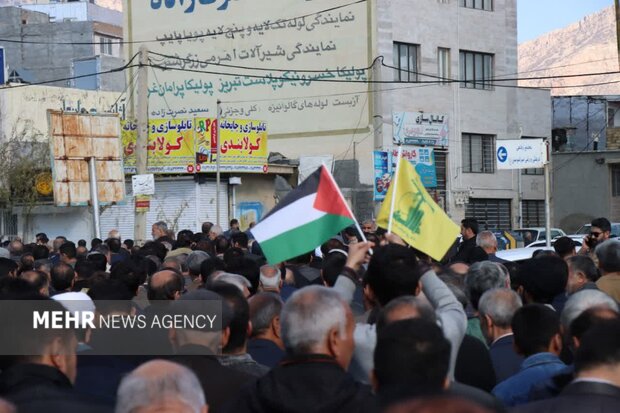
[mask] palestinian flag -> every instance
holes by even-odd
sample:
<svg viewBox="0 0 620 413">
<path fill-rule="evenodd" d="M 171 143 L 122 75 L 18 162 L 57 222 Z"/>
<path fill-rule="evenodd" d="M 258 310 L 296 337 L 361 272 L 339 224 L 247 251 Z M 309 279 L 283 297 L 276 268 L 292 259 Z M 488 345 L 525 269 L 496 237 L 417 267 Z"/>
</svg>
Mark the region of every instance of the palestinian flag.
<svg viewBox="0 0 620 413">
<path fill-rule="evenodd" d="M 292 191 L 254 227 L 251 231 L 270 264 L 276 264 L 311 251 L 322 244 L 343 229 L 355 223 L 355 220 L 333 177 L 324 165 L 311 175 Z"/>
</svg>

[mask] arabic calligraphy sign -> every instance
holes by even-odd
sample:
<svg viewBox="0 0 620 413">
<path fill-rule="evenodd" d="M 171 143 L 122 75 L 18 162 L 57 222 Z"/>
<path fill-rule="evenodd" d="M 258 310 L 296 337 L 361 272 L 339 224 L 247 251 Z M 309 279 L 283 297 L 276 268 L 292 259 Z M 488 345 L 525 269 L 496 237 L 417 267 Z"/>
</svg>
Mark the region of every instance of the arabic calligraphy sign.
<svg viewBox="0 0 620 413">
<path fill-rule="evenodd" d="M 448 116 L 444 114 L 440 114 L 420 112 L 395 112 L 393 115 L 393 142 L 408 145 L 423 145 L 448 146 L 449 137 Z"/>
<path fill-rule="evenodd" d="M 209 118 L 196 118 L 192 119 L 150 119 L 149 124 L 147 167 L 148 173 L 176 173 L 211 172 L 215 171 L 217 150 L 216 143 L 217 120 Z M 264 121 L 223 119 L 220 130 L 220 156 L 221 170 L 227 172 L 263 172 L 268 158 L 267 126 Z M 135 173 L 136 167 L 135 147 L 137 136 L 136 122 L 121 121 L 122 139 L 126 173 Z"/>
</svg>

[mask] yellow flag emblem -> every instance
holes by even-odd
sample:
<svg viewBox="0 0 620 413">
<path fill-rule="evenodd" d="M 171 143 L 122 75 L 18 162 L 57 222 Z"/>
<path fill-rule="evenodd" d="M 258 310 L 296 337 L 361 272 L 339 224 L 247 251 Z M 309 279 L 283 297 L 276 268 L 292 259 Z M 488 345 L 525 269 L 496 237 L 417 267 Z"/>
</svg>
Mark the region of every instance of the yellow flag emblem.
<svg viewBox="0 0 620 413">
<path fill-rule="evenodd" d="M 435 202 L 425 189 L 419 176 L 410 162 L 401 159 L 396 172 L 377 218 L 377 225 L 388 230 L 389 225 L 392 199 L 394 203 L 392 218 L 392 232 L 401 237 L 406 243 L 437 260 L 441 260 L 452 245 L 460 232 L 460 227 L 451 220 Z"/>
</svg>

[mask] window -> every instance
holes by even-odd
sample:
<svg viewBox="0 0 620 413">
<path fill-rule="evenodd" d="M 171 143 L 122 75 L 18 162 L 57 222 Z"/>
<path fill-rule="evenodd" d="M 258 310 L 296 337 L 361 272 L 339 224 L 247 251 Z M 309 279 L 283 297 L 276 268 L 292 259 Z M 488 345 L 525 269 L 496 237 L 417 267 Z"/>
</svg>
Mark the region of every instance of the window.
<svg viewBox="0 0 620 413">
<path fill-rule="evenodd" d="M 545 207 L 544 200 L 523 200 L 522 203 L 522 223 L 524 228 L 531 227 L 545 227 Z"/>
<path fill-rule="evenodd" d="M 492 11 L 493 9 L 493 0 L 460 0 L 460 6 L 463 7 L 476 9 L 483 10 Z"/>
<path fill-rule="evenodd" d="M 441 48 L 441 46 L 438 50 L 438 76 L 443 80 L 439 80 L 441 84 L 446 84 L 451 77 L 450 62 L 450 49 L 446 48 Z"/>
<path fill-rule="evenodd" d="M 112 39 L 104 37 L 100 37 L 99 39 L 100 53 L 102 54 L 111 55 L 113 54 L 112 45 Z"/>
<path fill-rule="evenodd" d="M 464 173 L 494 173 L 495 169 L 495 137 L 491 135 L 469 134 L 462 134 L 462 167 Z"/>
<path fill-rule="evenodd" d="M 620 164 L 614 164 L 610 166 L 611 171 L 612 193 L 612 197 L 620 197 Z"/>
<path fill-rule="evenodd" d="M 395 42 L 393 47 L 394 65 L 397 70 L 395 74 L 395 80 L 400 81 L 418 81 L 418 63 L 419 45 L 408 44 Z"/>
<path fill-rule="evenodd" d="M 17 224 L 17 215 L 13 214 L 9 211 L 4 210 L 0 210 L 0 233 L 9 239 L 12 239 L 18 236 L 17 229 L 18 225 Z"/>
<path fill-rule="evenodd" d="M 465 218 L 474 218 L 479 222 L 480 230 L 495 229 L 499 229 L 504 230 L 512 228 L 511 211 L 511 199 L 482 199 L 470 198 L 465 210 Z"/>
<path fill-rule="evenodd" d="M 467 51 L 460 51 L 460 73 L 461 87 L 467 88 L 484 89 L 488 90 L 492 88 L 491 82 L 493 77 L 493 55 L 489 54 Z"/>
</svg>

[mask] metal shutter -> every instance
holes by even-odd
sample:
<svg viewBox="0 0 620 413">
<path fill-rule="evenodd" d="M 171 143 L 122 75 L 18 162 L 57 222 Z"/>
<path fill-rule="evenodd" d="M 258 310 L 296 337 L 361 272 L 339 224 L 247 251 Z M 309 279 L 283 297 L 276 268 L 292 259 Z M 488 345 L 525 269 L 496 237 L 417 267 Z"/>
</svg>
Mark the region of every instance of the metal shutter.
<svg viewBox="0 0 620 413">
<path fill-rule="evenodd" d="M 524 228 L 531 227 L 545 227 L 545 205 L 544 200 L 522 200 L 522 208 L 523 218 L 522 220 Z"/>
<path fill-rule="evenodd" d="M 511 211 L 511 199 L 480 199 L 470 198 L 469 202 L 466 206 L 465 215 L 466 218 L 474 218 L 478 221 L 481 230 L 486 229 L 500 229 L 504 230 L 512 228 Z"/>
<path fill-rule="evenodd" d="M 199 196 L 200 202 L 200 207 L 198 211 L 198 219 L 199 227 L 204 221 L 216 222 L 216 183 L 214 180 L 210 180 L 200 185 L 200 192 Z M 228 186 L 227 182 L 220 182 L 220 226 L 225 230 L 227 230 L 229 225 L 228 196 Z"/>
<path fill-rule="evenodd" d="M 150 228 L 156 221 L 163 221 L 176 232 L 183 229 L 188 229 L 199 232 L 202 222 L 209 220 L 215 222 L 215 181 L 208 181 L 198 186 L 192 177 L 170 179 L 162 178 L 156 179 L 156 194 L 152 197 L 150 210 L 147 214 L 147 229 L 146 239 L 150 239 Z M 105 209 L 101 216 L 101 235 L 105 238 L 111 229 L 118 229 L 123 238 L 134 238 L 134 196 L 127 195 L 126 204 L 113 206 Z M 220 185 L 220 214 L 221 224 L 224 229 L 228 228 L 228 183 L 223 181 Z M 127 194 L 131 194 L 131 184 L 127 183 Z"/>
</svg>

